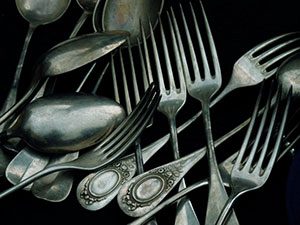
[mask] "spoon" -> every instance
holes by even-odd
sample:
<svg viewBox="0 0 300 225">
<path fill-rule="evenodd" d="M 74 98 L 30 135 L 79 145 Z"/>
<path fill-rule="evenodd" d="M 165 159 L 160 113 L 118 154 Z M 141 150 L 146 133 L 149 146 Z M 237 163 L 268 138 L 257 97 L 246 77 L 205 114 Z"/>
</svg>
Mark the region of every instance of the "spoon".
<svg viewBox="0 0 300 225">
<path fill-rule="evenodd" d="M 284 61 L 279 68 L 277 72 L 277 78 L 278 82 L 282 85 L 282 97 L 286 97 L 288 93 L 289 88 L 292 86 L 292 93 L 296 98 L 300 96 L 300 53 L 296 53 Z"/>
<path fill-rule="evenodd" d="M 5 113 L 7 110 L 15 104 L 17 97 L 17 91 L 19 84 L 20 77 L 22 70 L 28 47 L 32 36 L 36 28 L 41 25 L 45 25 L 53 22 L 59 19 L 65 12 L 70 4 L 71 0 L 16 0 L 15 2 L 18 10 L 21 15 L 29 22 L 29 28 L 27 34 L 19 60 L 17 67 L 10 90 L 1 110 L 1 114 Z"/>
<path fill-rule="evenodd" d="M 76 69 L 85 65 L 108 53 L 119 46 L 124 43 L 129 33 L 122 31 L 111 31 L 113 32 L 96 33 L 88 34 L 69 39 L 57 45 L 44 54 L 35 69 L 34 74 L 34 78 L 27 93 L 12 107 L 0 117 L 0 124 L 4 123 L 8 119 L 16 112 L 22 108 L 25 104 L 31 100 L 33 96 L 46 81 L 50 78 Z"/>
<path fill-rule="evenodd" d="M 132 46 L 136 45 L 138 44 L 137 39 L 140 35 L 140 26 L 144 27 L 146 34 L 150 34 L 149 20 L 154 27 L 158 20 L 158 16 L 161 12 L 164 4 L 164 0 L 111 0 L 109 1 L 100 1 L 96 4 L 93 16 L 93 24 L 95 31 L 99 31 L 104 30 L 104 31 L 115 30 L 125 30 L 130 32 L 130 42 Z"/>
<path fill-rule="evenodd" d="M 70 36 L 70 38 L 73 37 L 75 37 L 82 26 L 86 20 L 93 12 L 95 7 L 98 0 L 76 0 L 76 1 L 78 4 L 83 10 L 83 12 L 81 16 L 78 20 Z"/>
<path fill-rule="evenodd" d="M 22 139 L 31 147 L 36 150 L 46 153 L 66 153 L 73 152 L 90 147 L 96 144 L 110 133 L 125 117 L 125 113 L 122 107 L 114 101 L 104 97 L 99 97 L 89 94 L 76 93 L 72 94 L 46 96 L 38 99 L 29 104 L 22 112 L 13 126 L 6 130 L 0 133 L 0 137 L 3 139 L 14 137 L 18 137 Z"/>
<path fill-rule="evenodd" d="M 79 152 L 69 153 L 65 155 L 53 155 L 45 154 L 32 150 L 28 147 L 21 150 L 13 159 L 8 165 L 6 169 L 6 178 L 14 185 L 36 173 L 44 169 L 48 165 L 57 163 L 61 163 L 65 161 L 71 161 L 78 157 Z M 41 178 L 34 183 L 34 187 L 32 188 L 32 184 L 24 188 L 26 190 L 32 190 L 32 193 L 38 198 L 53 202 L 59 202 L 63 200 L 68 196 L 73 184 L 73 176 L 71 176 L 69 172 L 59 172 L 52 175 L 50 180 L 48 176 Z M 76 92 L 80 92 L 84 84 L 90 75 L 92 73 L 87 73 L 87 74 L 77 88 Z M 95 87 L 92 93 L 95 95 L 95 93 L 98 88 Z M 101 75 L 99 81 L 106 70 L 105 68 Z"/>
</svg>

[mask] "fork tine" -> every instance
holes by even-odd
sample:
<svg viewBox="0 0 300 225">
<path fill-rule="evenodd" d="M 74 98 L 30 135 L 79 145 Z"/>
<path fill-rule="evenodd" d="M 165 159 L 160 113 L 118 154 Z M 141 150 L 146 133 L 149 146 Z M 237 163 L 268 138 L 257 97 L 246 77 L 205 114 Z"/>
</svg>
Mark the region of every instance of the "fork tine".
<svg viewBox="0 0 300 225">
<path fill-rule="evenodd" d="M 111 63 L 107 63 L 105 67 L 100 75 L 99 79 L 97 80 L 96 84 L 93 89 L 91 93 L 95 95 L 97 91 L 98 90 L 102 80 L 110 64 Z"/>
<path fill-rule="evenodd" d="M 164 53 L 166 66 L 167 67 L 167 71 L 169 83 L 169 86 L 170 90 L 175 91 L 176 89 L 176 87 L 174 77 L 173 70 L 171 64 L 169 53 L 169 52 L 166 40 L 164 29 L 162 24 L 161 17 L 159 17 L 160 32 L 161 32 L 162 41 Z"/>
<path fill-rule="evenodd" d="M 205 79 L 209 77 L 206 77 L 211 74 L 209 66 L 208 59 L 205 49 L 203 41 L 199 28 L 199 24 L 198 24 L 196 16 L 194 11 L 193 6 L 191 2 L 189 2 L 194 24 L 194 26 L 196 33 L 197 38 L 200 49 L 202 62 L 203 63 L 204 71 L 204 77 Z M 207 21 L 205 21 L 206 28 L 207 30 L 207 34 L 209 38 L 209 25 L 208 27 Z M 202 12 L 204 12 L 204 10 L 202 7 L 201 0 L 200 2 L 201 8 L 202 8 Z M 205 15 L 204 13 L 204 18 L 206 18 Z"/>
<path fill-rule="evenodd" d="M 244 139 L 240 150 L 236 160 L 235 167 L 236 165 L 239 169 L 240 166 L 249 142 L 252 131 L 254 127 L 255 121 L 256 120 L 259 108 L 259 106 L 262 96 L 263 88 L 264 84 L 263 82 L 260 88 L 259 94 L 257 98 L 255 106 L 252 114 L 250 123 L 248 127 L 247 132 Z"/>
<path fill-rule="evenodd" d="M 182 64 L 179 51 L 177 42 L 176 41 L 175 33 L 174 28 L 172 24 L 171 19 L 169 13 L 170 12 L 167 12 L 168 22 L 170 29 L 172 41 L 174 54 L 175 55 L 175 59 L 177 70 L 177 71 L 179 78 L 179 86 L 180 90 L 186 91 L 186 85 L 185 83 L 183 71 Z"/>
<path fill-rule="evenodd" d="M 135 99 L 135 104 L 137 104 L 140 100 L 140 94 L 137 82 L 136 69 L 135 71 L 134 61 L 133 59 L 131 45 L 129 37 L 128 37 L 127 41 L 128 45 L 128 51 L 130 63 L 131 71 L 133 86 L 134 93 Z"/>
<path fill-rule="evenodd" d="M 253 161 L 255 155 L 259 148 L 258 149 L 259 142 L 261 138 L 266 122 L 268 113 L 269 113 L 271 103 L 273 86 L 273 81 L 268 96 L 266 105 L 258 130 L 256 134 L 256 137 L 252 146 L 249 157 L 247 160 L 246 164 L 244 166 L 245 169 L 249 171 L 251 170 L 251 168 Z M 271 123 L 268 128 L 269 131 L 273 129 L 273 124 Z M 268 133 L 267 137 L 269 134 L 270 132 L 268 132 Z M 266 141 L 268 137 L 265 139 Z"/>
<path fill-rule="evenodd" d="M 144 128 L 146 127 L 150 120 L 159 103 L 160 99 L 159 93 L 155 93 L 157 94 L 153 97 L 151 102 L 147 107 L 140 115 L 137 121 L 133 120 L 131 124 L 133 125 L 129 130 L 128 128 L 129 131 L 124 133 L 125 135 L 122 139 L 117 142 L 113 149 L 108 149 L 110 150 L 105 153 L 107 153 L 106 157 L 110 158 L 110 160 L 111 160 L 120 156 L 127 147 L 133 143 L 133 141 L 137 139 Z"/>
<path fill-rule="evenodd" d="M 141 44 L 141 40 L 140 42 L 139 36 L 137 39 L 139 54 L 141 66 L 142 72 L 143 81 L 144 91 L 145 89 L 146 91 L 149 86 L 149 78 L 146 70 L 145 61 L 143 54 Z"/>
<path fill-rule="evenodd" d="M 119 53 L 121 69 L 122 76 L 123 86 L 125 101 L 126 106 L 127 114 L 130 114 L 132 110 L 132 108 L 130 98 L 128 87 L 127 77 L 125 69 L 123 57 L 122 50 L 120 47 L 119 52 Z"/>
<path fill-rule="evenodd" d="M 148 114 L 149 108 L 151 112 L 155 110 L 154 106 L 156 106 L 158 100 L 159 101 L 160 96 L 159 95 L 159 91 L 154 85 L 150 85 L 149 90 L 147 90 L 146 94 L 132 112 L 127 118 L 125 122 L 122 123 L 122 126 L 118 126 L 117 130 L 113 132 L 115 133 L 104 140 L 109 139 L 110 139 L 101 145 L 101 151 L 105 153 L 106 152 L 110 152 L 112 146 L 118 146 L 118 145 L 122 146 L 122 144 L 120 140 L 124 139 L 124 137 L 131 137 L 130 133 L 134 132 L 135 129 L 141 129 L 141 128 L 146 126 L 147 125 L 146 121 L 148 122 L 147 116 Z M 132 125 L 133 126 L 128 126 L 129 121 Z M 117 143 L 119 144 L 114 144 Z"/>
<path fill-rule="evenodd" d="M 268 57 L 272 54 L 291 44 L 295 42 L 300 40 L 300 38 L 298 37 L 296 38 L 292 38 L 294 39 L 289 40 L 277 45 L 274 47 L 267 50 L 266 52 L 259 54 L 260 55 L 256 57 L 258 61 L 259 61 L 263 60 Z"/>
<path fill-rule="evenodd" d="M 221 74 L 220 65 L 219 61 L 215 44 L 213 38 L 212 34 L 208 21 L 203 5 L 202 1 L 200 0 L 199 1 L 201 6 L 202 12 L 204 19 L 206 30 L 210 47 L 210 49 L 212 57 L 214 69 L 215 75 L 219 79 L 221 79 Z"/>
<path fill-rule="evenodd" d="M 92 72 L 94 69 L 96 65 L 95 63 L 94 63 L 84 78 L 81 82 L 76 90 L 76 92 L 79 92 L 82 88 L 86 81 L 90 76 L 92 73 Z"/>
<path fill-rule="evenodd" d="M 153 95 L 157 92 L 156 88 L 157 87 L 153 84 L 149 86 L 149 87 L 145 94 L 141 100 L 135 108 L 135 110 L 130 113 L 130 116 L 127 116 L 121 124 L 106 138 L 105 138 L 101 144 L 101 148 L 107 148 L 106 144 L 107 145 L 111 145 L 112 143 L 111 139 L 112 140 L 118 137 L 119 133 L 123 132 L 124 133 L 128 132 L 127 127 L 126 129 L 126 124 L 128 120 L 133 118 L 137 119 L 140 115 L 141 113 L 141 109 L 145 108 L 152 98 Z"/>
<path fill-rule="evenodd" d="M 275 37 L 265 41 L 266 42 L 261 43 L 252 49 L 248 52 L 253 58 L 254 56 L 252 55 L 254 55 L 258 52 L 267 47 L 267 46 L 272 44 L 282 39 L 284 39 L 290 36 L 292 36 L 300 33 L 300 32 L 293 32 L 289 33 L 283 34 L 279 36 L 277 36 Z"/>
<path fill-rule="evenodd" d="M 156 42 L 154 35 L 153 29 L 151 24 L 149 21 L 150 32 L 150 36 L 152 44 L 154 56 L 156 67 L 157 75 L 159 82 L 159 87 L 161 92 L 165 92 L 166 90 L 163 78 L 163 74 L 160 61 L 157 47 Z"/>
<path fill-rule="evenodd" d="M 145 55 L 146 66 L 147 68 L 147 72 L 149 80 L 149 83 L 152 83 L 153 82 L 153 78 L 151 66 L 150 60 L 148 47 L 147 44 L 146 37 L 145 33 L 144 28 L 142 25 L 141 20 L 140 22 L 140 27 L 142 35 L 143 46 Z"/>
<path fill-rule="evenodd" d="M 191 37 L 185 16 L 183 9 L 181 4 L 180 3 L 180 8 L 181 14 L 183 21 L 185 32 L 187 39 L 189 50 L 192 61 L 193 68 L 194 70 L 194 74 L 197 75 L 197 74 L 200 75 L 200 71 L 198 66 L 197 59 L 193 45 Z M 191 79 L 189 72 L 188 74 L 185 74 L 186 82 L 187 80 L 187 85 L 193 83 Z M 201 80 L 200 76 L 195 76 L 195 82 L 201 82 Z"/>
<path fill-rule="evenodd" d="M 292 88 L 290 88 L 285 107 L 283 115 L 281 120 L 279 129 L 274 147 L 269 161 L 264 171 L 264 175 L 268 176 L 275 162 L 278 152 L 280 144 L 282 139 L 285 126 L 287 118 L 289 106 L 290 104 L 292 93 Z M 256 168 L 260 168 L 262 167 L 263 160 L 266 154 L 266 152 L 268 144 L 267 140 L 266 140 Z M 275 108 L 272 117 L 272 123 L 274 124 L 275 119 L 277 111 L 278 111 L 278 106 L 281 99 L 281 89 L 279 89 Z M 262 173 L 257 169 L 256 173 Z M 271 137 L 271 131 L 268 131 L 270 134 Z"/>
<path fill-rule="evenodd" d="M 267 62 L 263 65 L 265 68 L 265 70 L 268 70 L 268 68 L 272 67 L 274 64 L 284 60 L 285 59 L 289 56 L 293 54 L 294 53 L 295 53 L 300 50 L 300 47 L 296 47 L 292 49 L 290 49 L 290 50 L 283 53 L 275 57 Z M 272 70 L 272 72 L 276 72 L 278 70 L 276 69 L 274 70 Z M 270 77 L 269 73 L 266 77 Z M 272 73 L 271 75 L 273 75 Z"/>
<path fill-rule="evenodd" d="M 114 93 L 115 101 L 119 103 L 120 103 L 120 99 L 118 87 L 116 76 L 115 65 L 114 61 L 114 57 L 111 53 L 111 69 L 112 77 L 113 85 Z"/>
<path fill-rule="evenodd" d="M 183 70 L 186 78 L 189 77 L 190 77 L 187 61 L 186 56 L 183 45 L 181 37 L 179 30 L 177 21 L 173 8 L 171 7 L 172 22 L 173 22 L 174 27 L 174 31 L 176 35 L 176 38 L 173 39 L 177 39 L 178 45 L 179 50 L 181 59 L 182 61 Z M 173 28 L 173 26 L 170 27 Z"/>
</svg>

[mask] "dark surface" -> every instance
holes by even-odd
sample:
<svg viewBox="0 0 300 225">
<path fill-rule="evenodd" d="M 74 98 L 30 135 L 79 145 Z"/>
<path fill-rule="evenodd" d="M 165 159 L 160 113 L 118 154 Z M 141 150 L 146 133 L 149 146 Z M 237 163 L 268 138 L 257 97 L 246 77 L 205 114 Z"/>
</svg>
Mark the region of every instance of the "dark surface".
<svg viewBox="0 0 300 225">
<path fill-rule="evenodd" d="M 223 74 L 223 85 L 227 84 L 234 63 L 241 55 L 260 42 L 285 32 L 298 31 L 300 24 L 300 16 L 297 1 L 275 1 L 247 0 L 240 1 L 228 0 L 208 0 L 203 2 L 215 40 Z M 31 193 L 20 191 L 0 201 L 1 224 L 63 224 L 63 222 L 70 224 L 125 224 L 133 219 L 124 215 L 118 208 L 115 200 L 105 208 L 96 212 L 90 212 L 80 207 L 75 196 L 76 185 L 85 173 L 76 173 L 75 185 L 69 197 L 61 203 L 50 203 L 35 198 Z M 289 188 L 290 192 L 287 199 L 286 191 L 289 168 L 293 157 L 287 156 L 276 166 L 265 186 L 259 190 L 248 193 L 240 198 L 235 207 L 237 215 L 241 225 L 263 225 L 267 224 L 278 225 L 288 225 L 288 219 L 287 207 L 292 210 L 298 210 L 288 215 L 296 215 L 300 208 L 293 208 L 297 203 L 290 204 L 289 200 L 299 198 L 295 184 L 298 175 L 295 171 L 299 170 L 299 163 L 295 163 L 291 169 Z M 8 90 L 11 78 L 14 73 L 28 25 L 26 21 L 20 16 L 12 0 L 3 0 L 0 7 L 0 22 L 1 34 L 0 55 L 1 71 L 0 94 L 2 101 Z M 40 55 L 56 44 L 66 39 L 71 32 L 82 11 L 73 0 L 69 10 L 59 21 L 48 25 L 39 27 L 34 35 L 30 46 L 22 75 L 22 86 L 24 91 L 29 82 L 34 63 Z M 250 115 L 257 91 L 256 86 L 239 90 L 231 94 L 216 106 L 212 111 L 213 128 L 214 136 L 218 137 Z M 196 122 L 192 127 L 188 129 L 179 136 L 179 140 L 182 152 L 188 153 L 202 146 L 204 142 L 204 136 L 200 122 Z M 154 120 L 154 126 L 146 132 L 142 139 L 146 144 L 155 137 L 168 131 L 167 120 L 158 112 Z M 200 220 L 204 220 L 207 189 L 203 188 L 194 192 L 190 196 Z M 85 73 L 88 68 L 83 69 L 60 78 L 57 91 L 73 90 L 81 77 L 79 73 Z M 187 176 L 187 183 L 192 183 L 207 176 L 207 164 L 204 158 Z M 186 119 L 201 107 L 199 103 L 190 98 L 178 116 L 179 124 Z M 165 148 L 146 164 L 146 170 L 171 160 L 170 149 Z M 169 207 L 157 216 L 160 225 L 174 224 L 174 207 Z M 221 148 L 230 151 L 240 146 L 242 134 Z M 167 0 L 165 10 L 172 4 L 176 8 L 179 1 L 186 5 L 187 1 Z M 1 190 L 9 186 L 4 178 L 0 178 Z M 92 32 L 91 25 L 87 26 L 82 32 Z M 100 94 L 110 91 L 101 89 Z M 106 63 L 104 58 L 99 65 Z M 155 126 L 156 122 L 159 126 Z"/>
</svg>

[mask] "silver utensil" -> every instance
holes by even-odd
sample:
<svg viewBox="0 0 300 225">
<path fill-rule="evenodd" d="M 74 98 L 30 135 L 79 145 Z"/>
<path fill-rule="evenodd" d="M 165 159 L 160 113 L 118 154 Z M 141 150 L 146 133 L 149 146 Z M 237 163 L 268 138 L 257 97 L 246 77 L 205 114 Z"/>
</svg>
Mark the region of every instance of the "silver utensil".
<svg viewBox="0 0 300 225">
<path fill-rule="evenodd" d="M 200 101 L 202 106 L 203 121 L 205 129 L 208 150 L 207 155 L 209 167 L 209 188 L 208 199 L 205 223 L 209 225 L 214 224 L 216 220 L 216 216 L 220 212 L 228 197 L 219 172 L 215 154 L 210 115 L 210 101 L 213 95 L 218 91 L 221 86 L 222 80 L 219 62 L 215 46 L 209 25 L 201 1 L 200 1 L 208 42 L 209 43 L 210 59 L 212 63 L 212 67 L 209 66 L 207 55 L 207 51 L 204 46 L 195 13 L 192 5 L 190 2 L 190 7 L 193 20 L 194 28 L 192 32 L 195 32 L 197 37 L 198 45 L 201 55 L 201 60 L 203 65 L 204 73 L 200 72 L 198 61 L 194 47 L 196 45 L 192 40 L 190 32 L 191 28 L 188 25 L 182 7 L 180 6 L 184 29 L 184 33 L 186 34 L 188 48 L 193 67 L 194 78 L 192 78 L 190 72 L 186 66 L 184 71 L 188 93 L 193 97 Z M 239 224 L 234 214 L 229 220 L 229 224 Z M 181 54 L 183 61 L 183 65 L 187 65 L 185 56 L 185 52 L 183 48 L 181 48 Z M 178 34 L 178 39 L 181 40 L 181 38 Z"/>
<path fill-rule="evenodd" d="M 85 23 L 86 19 L 92 14 L 98 1 L 99 0 L 76 0 L 76 1 L 83 11 L 82 15 L 80 17 L 76 23 L 76 24 L 70 36 L 70 38 L 75 37 L 84 23 Z"/>
<path fill-rule="evenodd" d="M 10 90 L 6 99 L 2 106 L 0 114 L 1 115 L 11 108 L 16 102 L 17 98 L 17 90 L 19 86 L 19 82 L 24 62 L 29 44 L 32 36 L 36 28 L 41 25 L 45 25 L 53 22 L 59 19 L 65 12 L 70 4 L 71 0 L 52 0 L 48 1 L 44 0 L 15 0 L 16 5 L 19 12 L 23 17 L 25 19 L 29 22 L 29 28 L 27 34 L 19 60 L 17 67 L 11 86 Z M 3 126 L 0 127 L 3 129 Z"/>
<path fill-rule="evenodd" d="M 280 100 L 280 86 L 276 93 L 276 102 L 274 106 L 273 111 L 269 113 L 271 102 L 271 98 L 272 88 L 270 91 L 268 99 L 265 108 L 265 110 L 260 123 L 255 137 L 255 141 L 251 149 L 250 153 L 246 153 L 246 149 L 249 142 L 250 135 L 252 134 L 256 120 L 257 115 L 262 93 L 261 91 L 258 98 L 253 112 L 252 119 L 250 123 L 242 145 L 231 172 L 231 186 L 232 188 L 231 193 L 224 207 L 217 220 L 216 224 L 219 225 L 226 223 L 226 218 L 235 200 L 240 196 L 246 192 L 260 188 L 267 180 L 271 172 L 279 150 L 286 121 L 291 98 L 291 91 L 289 91 L 288 99 L 284 105 L 284 111 L 282 116 L 277 116 Z M 278 120 L 279 125 L 278 132 L 274 143 L 270 142 L 271 136 L 274 135 L 275 123 Z M 263 130 L 266 125 L 268 131 L 265 137 L 261 140 Z M 271 157 L 265 160 L 268 149 L 272 149 Z M 262 152 L 256 153 L 259 148 L 260 141 L 262 141 Z M 266 121 L 269 114 L 271 116 L 270 121 Z M 258 158 L 254 157 L 258 154 Z"/>
<path fill-rule="evenodd" d="M 149 34 L 150 30 L 147 28 L 149 19 L 154 26 L 157 23 L 158 17 L 162 10 L 164 4 L 164 0 L 111 0 L 109 1 L 99 1 L 96 6 L 94 11 L 93 18 L 93 24 L 95 31 L 99 31 L 104 30 L 104 31 L 117 30 L 125 30 L 130 32 L 130 41 L 132 45 L 137 45 L 137 37 L 140 37 L 140 23 L 146 29 L 144 33 Z"/>
<path fill-rule="evenodd" d="M 139 225 L 143 224 L 149 220 L 153 216 L 164 208 L 174 203 L 191 192 L 201 187 L 208 185 L 208 179 L 204 179 L 193 184 L 182 190 L 166 200 L 161 203 L 156 207 L 146 214 L 130 223 L 130 225 Z M 287 135 L 284 136 L 283 140 L 286 147 L 280 152 L 280 156 L 276 159 L 278 161 L 289 152 L 291 151 L 296 142 L 300 139 L 300 135 L 296 134 L 300 125 L 298 121 L 290 130 Z M 230 156 L 219 164 L 219 168 L 221 176 L 225 186 L 230 186 L 230 176 L 232 168 L 235 162 L 235 160 L 238 154 L 238 150 Z M 216 146 L 218 146 L 218 139 L 215 143 Z M 296 123 L 291 118 L 290 122 Z M 289 136 L 295 135 L 297 136 L 294 138 Z"/>
<path fill-rule="evenodd" d="M 88 151 L 85 152 L 76 159 L 72 161 L 54 165 L 48 167 L 36 174 L 16 185 L 8 189 L 0 194 L 0 199 L 26 186 L 41 177 L 58 171 L 75 170 L 82 170 L 89 171 L 99 169 L 119 157 L 120 157 L 139 135 L 141 131 L 145 128 L 157 106 L 160 98 L 159 93 L 155 86 L 156 85 L 151 85 L 146 93 L 138 105 L 128 117 L 108 136 L 105 140 Z"/>
<path fill-rule="evenodd" d="M 29 146 L 36 150 L 46 153 L 69 153 L 88 148 L 98 143 L 106 137 L 114 128 L 118 126 L 125 116 L 125 112 L 121 106 L 114 101 L 104 97 L 99 97 L 91 94 L 73 93 L 72 94 L 54 95 L 44 97 L 37 99 L 29 104 L 25 108 L 20 114 L 15 124 L 10 128 L 1 133 L 1 138 L 8 139 L 14 137 L 18 137 L 25 141 Z"/>
<path fill-rule="evenodd" d="M 119 46 L 125 42 L 128 33 L 123 31 L 112 31 L 114 32 L 97 33 L 89 34 L 67 40 L 57 45 L 44 54 L 39 63 L 36 67 L 33 81 L 31 84 L 29 89 L 23 97 L 12 107 L 4 114 L 0 118 L 0 124 L 1 124 L 11 117 L 15 112 L 21 108 L 32 99 L 33 95 L 39 90 L 40 86 L 51 77 L 53 77 L 74 70 L 91 62 L 106 54 Z"/>
<path fill-rule="evenodd" d="M 157 74 L 160 90 L 162 97 L 158 107 L 158 110 L 166 116 L 168 120 L 170 129 L 170 139 L 173 155 L 175 159 L 179 159 L 180 157 L 178 142 L 176 122 L 176 116 L 179 111 L 183 106 L 186 101 L 186 88 L 180 54 L 177 46 L 176 39 L 173 26 L 172 27 L 171 21 L 168 14 L 169 24 L 169 28 L 171 35 L 171 41 L 173 48 L 173 52 L 176 64 L 174 67 L 177 69 L 173 71 L 170 55 L 163 27 L 161 20 L 159 20 L 160 36 L 162 43 L 164 55 L 163 61 L 166 65 L 166 71 L 163 72 L 161 64 L 161 61 L 156 43 L 156 39 L 152 27 L 150 22 L 150 34 L 154 56 Z M 180 205 L 177 209 L 175 224 L 186 224 L 195 225 L 200 224 L 197 217 L 192 205 L 191 201 L 189 199 L 185 199 Z M 186 187 L 184 177 L 180 183 L 179 190 L 180 190 Z M 179 83 L 179 87 L 176 86 L 174 78 L 174 72 L 178 77 Z M 165 81 L 165 80 L 168 80 L 168 88 Z M 167 78 L 164 78 L 164 74 L 167 74 Z M 146 57 L 150 57 L 147 54 Z"/>
</svg>

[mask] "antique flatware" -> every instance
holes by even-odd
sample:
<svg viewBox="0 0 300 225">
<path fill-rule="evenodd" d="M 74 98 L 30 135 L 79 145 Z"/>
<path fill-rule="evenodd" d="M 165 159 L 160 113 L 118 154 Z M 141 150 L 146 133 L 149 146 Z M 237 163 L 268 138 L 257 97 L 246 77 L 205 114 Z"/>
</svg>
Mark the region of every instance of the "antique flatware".
<svg viewBox="0 0 300 225">
<path fill-rule="evenodd" d="M 272 88 L 271 88 L 265 108 L 264 112 L 257 131 L 256 130 L 255 140 L 250 152 L 250 153 L 245 152 L 249 142 L 251 133 L 254 132 L 254 128 L 261 98 L 262 92 L 261 91 L 256 103 L 253 113 L 252 118 L 243 142 L 231 171 L 231 193 L 224 207 L 217 220 L 216 225 L 220 225 L 224 224 L 235 200 L 243 194 L 249 191 L 257 189 L 263 186 L 267 180 L 271 172 L 277 156 L 280 147 L 287 118 L 291 97 L 292 87 L 287 96 L 287 100 L 284 104 L 284 111 L 281 116 L 277 115 L 279 110 L 279 105 L 281 98 L 281 87 L 279 86 L 275 94 L 276 98 L 276 102 L 273 107 L 273 111 L 269 112 L 271 109 Z M 277 128 L 279 132 L 274 136 L 276 137 L 274 143 L 269 141 Z M 262 142 L 262 152 L 256 153 L 260 145 L 260 139 Z M 272 150 L 271 156 L 265 160 L 269 149 Z M 265 126 L 267 127 L 267 133 L 264 137 L 262 133 Z M 276 126 L 277 119 L 279 124 L 278 128 Z M 267 120 L 269 114 L 271 120 Z M 258 158 L 256 158 L 255 155 L 258 154 Z"/>
<path fill-rule="evenodd" d="M 139 135 L 146 126 L 156 108 L 160 98 L 158 89 L 152 83 L 138 105 L 128 117 L 102 142 L 91 149 L 82 154 L 76 159 L 72 161 L 54 165 L 52 165 L 24 180 L 18 184 L 8 189 L 0 194 L 0 199 L 26 186 L 39 178 L 58 171 L 75 170 L 81 170 L 90 171 L 99 169 L 121 156 Z"/>
<path fill-rule="evenodd" d="M 25 20 L 26 19 L 29 23 L 29 28 L 27 34 L 19 60 L 15 74 L 12 82 L 10 90 L 1 110 L 1 115 L 7 111 L 11 107 L 16 103 L 17 97 L 17 91 L 22 70 L 28 47 L 32 36 L 36 28 L 41 25 L 45 25 L 53 22 L 59 19 L 65 12 L 67 10 L 71 0 L 52 0 L 48 1 L 44 0 L 15 0 L 16 5 L 19 12 Z"/>
<path fill-rule="evenodd" d="M 156 42 L 157 42 L 150 22 L 150 34 L 155 62 L 159 86 L 162 97 L 157 110 L 164 114 L 167 118 L 169 123 L 171 148 L 174 159 L 179 159 L 180 157 L 178 142 L 176 122 L 176 115 L 183 106 L 186 101 L 187 92 L 184 77 L 184 73 L 180 55 L 177 44 L 173 26 L 168 14 L 169 24 L 169 29 L 171 34 L 172 52 L 174 55 L 176 65 L 174 71 L 172 65 L 171 60 L 166 38 L 161 19 L 159 21 L 160 34 L 160 39 L 162 42 L 164 57 L 160 56 L 158 50 Z M 175 224 L 182 224 L 199 225 L 199 222 L 190 200 L 185 198 L 182 203 L 178 204 L 178 206 L 175 220 Z M 180 190 L 186 187 L 184 177 L 180 183 L 179 190 Z M 176 86 L 174 76 L 177 76 L 179 81 L 179 86 Z M 166 64 L 166 69 L 163 73 L 162 65 Z M 167 87 L 166 80 L 169 82 Z M 147 51 L 145 54 L 149 59 L 149 55 L 146 55 Z M 167 77 L 163 76 L 167 73 Z"/>
<path fill-rule="evenodd" d="M 222 80 L 220 67 L 216 49 L 209 25 L 201 1 L 200 1 L 208 42 L 210 55 L 208 59 L 207 54 L 207 50 L 204 46 L 200 30 L 192 4 L 190 2 L 190 8 L 193 19 L 194 29 L 191 31 L 196 33 L 198 45 L 197 46 L 200 50 L 200 58 L 203 65 L 203 73 L 200 71 L 195 49 L 196 43 L 193 43 L 190 32 L 191 28 L 187 23 L 184 11 L 180 5 L 182 19 L 188 47 L 193 69 L 189 71 L 186 58 L 184 48 L 180 47 L 184 67 L 184 71 L 188 93 L 193 97 L 201 102 L 202 107 L 203 121 L 205 129 L 205 133 L 207 142 L 207 154 L 209 169 L 209 188 L 207 208 L 206 213 L 205 224 L 210 225 L 215 223 L 216 217 L 221 210 L 228 198 L 218 167 L 214 147 L 210 115 L 210 102 L 213 95 L 218 91 L 221 86 Z M 229 224 L 238 224 L 237 218 L 233 212 L 229 220 Z M 181 44 L 182 43 L 180 35 L 176 36 Z M 213 64 L 210 68 L 208 60 Z M 192 78 L 191 73 L 195 76 Z"/>
<path fill-rule="evenodd" d="M 125 30 L 130 32 L 130 41 L 132 46 L 137 45 L 137 37 L 140 37 L 140 23 L 146 29 L 145 32 L 148 35 L 150 31 L 147 27 L 148 27 L 148 21 L 150 20 L 154 27 L 158 20 L 158 16 L 161 12 L 164 4 L 164 0 L 111 0 L 109 1 L 98 1 L 94 11 L 93 18 L 93 24 L 95 31 L 99 31 L 120 30 Z"/>
<path fill-rule="evenodd" d="M 23 97 L 12 107 L 4 114 L 0 118 L 0 125 L 8 119 L 17 111 L 32 99 L 34 95 L 39 89 L 49 78 L 74 70 L 87 64 L 106 54 L 119 46 L 125 42 L 128 33 L 123 31 L 114 31 L 110 32 L 89 34 L 67 40 L 57 45 L 44 54 L 35 68 L 35 72 L 33 81 L 31 84 L 29 89 Z"/>
</svg>

